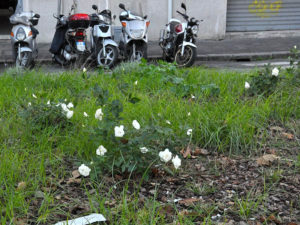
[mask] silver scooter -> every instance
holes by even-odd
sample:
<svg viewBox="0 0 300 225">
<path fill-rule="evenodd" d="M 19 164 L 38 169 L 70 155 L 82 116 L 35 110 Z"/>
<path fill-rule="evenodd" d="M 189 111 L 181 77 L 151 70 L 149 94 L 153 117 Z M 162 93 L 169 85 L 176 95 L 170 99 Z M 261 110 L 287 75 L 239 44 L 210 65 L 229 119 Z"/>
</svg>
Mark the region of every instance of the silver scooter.
<svg viewBox="0 0 300 225">
<path fill-rule="evenodd" d="M 126 9 L 124 4 L 119 4 L 119 7 L 124 10 L 120 15 L 120 21 L 122 25 L 122 31 L 119 44 L 120 54 L 128 60 L 133 61 L 138 61 L 143 58 L 147 59 L 147 54 L 148 32 L 148 28 L 150 24 L 150 20 L 147 20 L 147 16 L 142 17 L 133 14 L 133 13 Z"/>
<path fill-rule="evenodd" d="M 90 26 L 92 27 L 91 32 L 91 51 L 93 55 L 97 62 L 98 66 L 112 68 L 116 63 L 118 59 L 118 44 L 113 40 L 112 35 L 112 15 L 110 10 L 106 9 L 100 12 L 99 13 L 98 8 L 95 4 L 91 7 L 97 12 L 89 16 L 91 17 L 91 22 Z M 115 15 L 114 18 L 115 20 Z"/>
<path fill-rule="evenodd" d="M 36 38 L 39 33 L 37 29 L 33 27 L 38 24 L 40 15 L 32 12 L 19 12 L 21 13 L 16 13 L 10 17 L 10 22 L 13 26 L 11 34 L 11 41 L 13 54 L 13 58 L 17 67 L 24 69 L 25 68 L 29 68 L 34 65 L 34 61 L 38 55 L 38 49 L 36 41 Z"/>
</svg>

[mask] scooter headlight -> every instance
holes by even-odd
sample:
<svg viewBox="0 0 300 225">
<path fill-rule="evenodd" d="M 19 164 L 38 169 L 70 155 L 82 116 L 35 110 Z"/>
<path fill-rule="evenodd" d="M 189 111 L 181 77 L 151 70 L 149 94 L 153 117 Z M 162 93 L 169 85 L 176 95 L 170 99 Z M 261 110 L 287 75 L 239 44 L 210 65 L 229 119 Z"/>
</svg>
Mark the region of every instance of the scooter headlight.
<svg viewBox="0 0 300 225">
<path fill-rule="evenodd" d="M 192 33 L 196 35 L 197 34 L 199 29 L 198 25 L 194 25 L 192 28 Z"/>
<path fill-rule="evenodd" d="M 103 18 L 104 20 L 103 21 L 107 24 L 111 24 L 111 19 L 108 17 L 104 16 Z"/>
<path fill-rule="evenodd" d="M 144 30 L 145 29 L 130 29 L 130 32 L 132 37 L 137 39 L 142 38 L 143 38 Z"/>
<path fill-rule="evenodd" d="M 26 34 L 23 28 L 21 26 L 17 31 L 16 38 L 17 40 L 22 41 L 26 38 Z"/>
</svg>

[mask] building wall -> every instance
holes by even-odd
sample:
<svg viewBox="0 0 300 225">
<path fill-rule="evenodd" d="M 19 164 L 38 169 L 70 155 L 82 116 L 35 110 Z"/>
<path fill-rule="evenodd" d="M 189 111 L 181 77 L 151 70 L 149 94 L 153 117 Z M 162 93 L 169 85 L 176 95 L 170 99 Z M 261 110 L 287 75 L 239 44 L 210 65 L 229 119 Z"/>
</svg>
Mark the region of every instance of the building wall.
<svg viewBox="0 0 300 225">
<path fill-rule="evenodd" d="M 204 20 L 200 25 L 200 30 L 198 36 L 201 39 L 219 39 L 225 37 L 226 27 L 226 20 L 227 0 L 173 0 L 173 16 L 181 20 L 182 20 L 181 16 L 176 13 L 176 10 L 181 10 L 180 6 L 181 2 L 185 2 L 187 6 L 188 14 L 198 19 L 202 19 Z M 124 0 L 123 2 L 127 8 L 140 13 L 142 11 L 144 15 L 147 15 L 151 22 L 149 29 L 149 40 L 158 40 L 160 31 L 166 24 L 168 20 L 168 0 Z M 40 32 L 38 39 L 39 42 L 51 42 L 53 36 L 55 31 L 56 19 L 53 18 L 53 14 L 57 14 L 58 0 L 24 0 L 24 10 L 32 10 L 41 15 L 38 27 L 37 28 Z M 98 4 L 100 9 L 104 9 L 106 0 L 77 0 L 78 4 L 78 12 L 90 13 L 94 12 L 91 8 L 92 4 Z M 121 10 L 118 6 L 121 0 L 108 0 L 111 11 L 117 16 L 115 23 L 115 25 L 120 25 L 118 17 Z M 73 0 L 62 0 L 63 4 L 62 9 L 64 13 L 69 13 Z"/>
<path fill-rule="evenodd" d="M 221 39 L 225 37 L 226 29 L 226 24 L 227 4 L 227 0 L 173 0 L 173 16 L 178 19 L 183 20 L 182 16 L 177 13 L 176 14 L 176 10 L 183 12 L 184 11 L 181 7 L 181 3 L 184 2 L 187 7 L 187 14 L 192 17 L 194 17 L 199 20 L 205 20 L 200 23 L 198 37 L 201 39 Z"/>
</svg>

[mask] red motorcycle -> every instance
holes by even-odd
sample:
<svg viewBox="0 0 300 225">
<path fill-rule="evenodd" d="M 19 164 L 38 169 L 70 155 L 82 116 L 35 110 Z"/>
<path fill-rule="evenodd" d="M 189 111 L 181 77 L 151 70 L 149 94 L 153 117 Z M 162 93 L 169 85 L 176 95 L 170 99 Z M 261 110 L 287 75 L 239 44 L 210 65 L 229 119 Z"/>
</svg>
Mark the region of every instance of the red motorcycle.
<svg viewBox="0 0 300 225">
<path fill-rule="evenodd" d="M 74 14 L 67 17 L 63 15 L 53 16 L 58 20 L 54 37 L 51 46 L 50 51 L 53 55 L 53 60 L 62 65 L 67 65 L 71 63 L 71 62 L 75 62 L 80 63 L 85 60 L 88 53 L 89 53 L 86 46 L 87 41 L 86 30 L 90 25 L 90 16 L 87 14 Z M 73 5 L 71 12 L 74 10 Z"/>
</svg>

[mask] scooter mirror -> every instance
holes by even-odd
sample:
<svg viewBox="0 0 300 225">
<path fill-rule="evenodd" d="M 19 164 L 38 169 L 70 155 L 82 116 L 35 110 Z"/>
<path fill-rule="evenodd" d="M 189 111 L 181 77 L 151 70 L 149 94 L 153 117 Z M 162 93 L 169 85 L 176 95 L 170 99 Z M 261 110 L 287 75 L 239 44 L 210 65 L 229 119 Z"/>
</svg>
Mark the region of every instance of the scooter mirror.
<svg viewBox="0 0 300 225">
<path fill-rule="evenodd" d="M 9 7 L 8 9 L 10 13 L 13 13 L 14 11 L 13 7 Z"/>
<path fill-rule="evenodd" d="M 92 9 L 97 10 L 98 10 L 98 9 L 97 5 L 92 5 Z"/>
<path fill-rule="evenodd" d="M 148 16 L 146 15 L 145 14 L 144 19 L 147 19 Z"/>
<path fill-rule="evenodd" d="M 35 14 L 35 16 L 34 17 L 39 19 L 40 17 L 40 15 L 39 14 Z"/>
<path fill-rule="evenodd" d="M 187 10 L 186 7 L 187 6 L 183 3 L 182 2 L 181 7 L 186 11 Z"/>
<path fill-rule="evenodd" d="M 113 15 L 113 19 L 115 20 L 116 19 L 116 15 Z"/>
<path fill-rule="evenodd" d="M 121 3 L 119 4 L 119 8 L 120 8 L 126 11 L 125 5 Z"/>
</svg>

